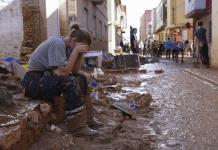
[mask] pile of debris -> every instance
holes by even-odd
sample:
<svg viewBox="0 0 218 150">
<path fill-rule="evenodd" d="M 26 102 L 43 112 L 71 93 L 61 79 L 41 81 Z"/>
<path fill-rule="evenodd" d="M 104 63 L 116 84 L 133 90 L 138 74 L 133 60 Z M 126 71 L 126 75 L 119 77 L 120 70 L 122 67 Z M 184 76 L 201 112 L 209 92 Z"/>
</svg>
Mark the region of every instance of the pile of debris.
<svg viewBox="0 0 218 150">
<path fill-rule="evenodd" d="M 33 50 L 33 48 L 29 47 L 22 47 L 20 51 L 21 53 L 20 54 L 20 58 L 21 64 L 23 64 L 27 63 L 29 59 L 31 54 L 32 54 Z"/>
</svg>

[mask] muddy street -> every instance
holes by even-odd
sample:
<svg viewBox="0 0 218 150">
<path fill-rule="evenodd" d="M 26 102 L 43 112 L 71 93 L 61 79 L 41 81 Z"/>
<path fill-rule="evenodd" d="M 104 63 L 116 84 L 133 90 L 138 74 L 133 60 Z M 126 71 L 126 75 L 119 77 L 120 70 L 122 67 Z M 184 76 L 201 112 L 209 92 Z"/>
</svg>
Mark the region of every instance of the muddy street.
<svg viewBox="0 0 218 150">
<path fill-rule="evenodd" d="M 64 129 L 64 125 L 59 127 L 63 130 L 59 135 L 55 132 L 47 131 L 41 136 L 40 140 L 33 145 L 30 149 L 98 149 L 136 149 L 134 150 L 143 149 L 196 149 L 200 150 L 209 149 L 216 149 L 218 145 L 217 135 L 218 127 L 218 120 L 217 111 L 218 103 L 216 99 L 218 95 L 216 86 L 210 84 L 194 76 L 183 71 L 187 68 L 192 68 L 192 66 L 188 64 L 182 65 L 177 65 L 172 62 L 163 60 L 159 63 L 153 64 L 148 64 L 141 67 L 147 69 L 147 73 L 137 73 L 119 74 L 120 79 L 122 79 L 122 90 L 118 93 L 109 93 L 110 100 L 119 101 L 125 99 L 126 93 L 140 94 L 149 93 L 152 95 L 153 99 L 150 106 L 140 109 L 136 114 L 136 121 L 128 118 L 123 118 L 122 113 L 118 110 L 114 109 L 110 106 L 108 101 L 95 105 L 96 113 L 99 119 L 104 122 L 104 127 L 99 129 L 99 135 L 93 138 L 83 137 L 75 137 L 68 133 Z M 158 74 L 153 72 L 158 69 L 162 69 L 165 72 Z M 133 96 L 127 97 L 127 99 L 135 98 Z"/>
</svg>

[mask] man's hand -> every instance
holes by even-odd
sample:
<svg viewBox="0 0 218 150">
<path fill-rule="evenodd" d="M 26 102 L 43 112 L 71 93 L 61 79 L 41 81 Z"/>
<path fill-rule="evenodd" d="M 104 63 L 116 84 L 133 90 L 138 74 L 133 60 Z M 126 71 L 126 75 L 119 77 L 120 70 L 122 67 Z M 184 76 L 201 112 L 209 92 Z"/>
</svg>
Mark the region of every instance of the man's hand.
<svg viewBox="0 0 218 150">
<path fill-rule="evenodd" d="M 87 44 L 80 42 L 79 44 L 78 42 L 75 48 L 78 52 L 79 53 L 83 53 L 87 52 L 90 48 Z"/>
</svg>

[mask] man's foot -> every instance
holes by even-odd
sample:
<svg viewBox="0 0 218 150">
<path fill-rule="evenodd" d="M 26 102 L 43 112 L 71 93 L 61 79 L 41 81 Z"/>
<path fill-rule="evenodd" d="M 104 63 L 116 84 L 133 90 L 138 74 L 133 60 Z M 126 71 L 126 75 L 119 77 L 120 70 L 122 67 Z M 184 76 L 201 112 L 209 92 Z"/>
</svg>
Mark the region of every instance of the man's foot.
<svg viewBox="0 0 218 150">
<path fill-rule="evenodd" d="M 88 121 L 88 126 L 91 127 L 96 128 L 103 127 L 103 123 L 99 121 L 94 117 Z"/>
<path fill-rule="evenodd" d="M 84 136 L 90 136 L 88 137 L 92 136 L 90 137 L 94 136 L 97 136 L 98 135 L 98 131 L 96 130 L 94 130 L 88 127 L 89 126 L 83 126 L 85 127 L 81 127 L 75 130 L 75 132 L 71 133 L 75 136 L 79 136 L 77 137 Z"/>
</svg>

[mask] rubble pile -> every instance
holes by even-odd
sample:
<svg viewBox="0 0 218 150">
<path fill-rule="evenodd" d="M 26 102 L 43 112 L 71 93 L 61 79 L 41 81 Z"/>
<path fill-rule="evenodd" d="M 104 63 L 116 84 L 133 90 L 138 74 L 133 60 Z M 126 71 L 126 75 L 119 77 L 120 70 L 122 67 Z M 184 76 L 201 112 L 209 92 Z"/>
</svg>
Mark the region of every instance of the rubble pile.
<svg viewBox="0 0 218 150">
<path fill-rule="evenodd" d="M 20 85 L 20 80 L 16 76 L 4 71 L 0 73 L 0 134 L 0 149 L 15 149 L 20 150 L 27 149 L 39 136 L 48 124 L 63 122 L 64 116 L 64 100 L 62 97 L 55 99 L 53 104 L 41 101 L 31 100 L 24 97 L 23 98 L 22 89 Z"/>
<path fill-rule="evenodd" d="M 21 60 L 20 58 L 21 64 L 23 64 L 27 63 L 29 59 L 32 52 L 33 52 L 33 48 L 29 47 L 22 47 L 20 51 L 21 52 L 20 55 Z"/>
</svg>

